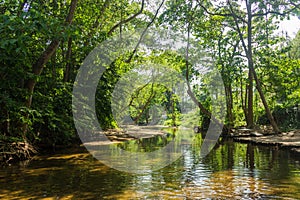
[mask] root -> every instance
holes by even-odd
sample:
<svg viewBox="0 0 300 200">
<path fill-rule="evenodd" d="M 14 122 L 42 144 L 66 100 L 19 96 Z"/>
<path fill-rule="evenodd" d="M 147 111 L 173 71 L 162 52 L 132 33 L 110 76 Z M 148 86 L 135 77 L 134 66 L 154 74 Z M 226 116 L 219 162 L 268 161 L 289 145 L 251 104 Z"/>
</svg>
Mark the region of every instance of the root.
<svg viewBox="0 0 300 200">
<path fill-rule="evenodd" d="M 36 149 L 29 143 L 27 142 L 20 142 L 6 143 L 2 141 L 0 141 L 0 162 L 5 165 L 5 164 L 9 164 L 11 162 L 15 161 L 26 160 L 30 159 L 32 155 L 37 153 Z"/>
</svg>

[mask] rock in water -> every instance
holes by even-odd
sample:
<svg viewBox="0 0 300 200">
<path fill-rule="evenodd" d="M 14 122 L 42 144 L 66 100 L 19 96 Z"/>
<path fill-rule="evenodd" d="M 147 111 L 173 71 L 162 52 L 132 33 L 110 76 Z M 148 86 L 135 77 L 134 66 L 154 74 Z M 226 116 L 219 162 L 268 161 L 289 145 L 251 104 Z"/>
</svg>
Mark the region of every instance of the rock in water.
<svg viewBox="0 0 300 200">
<path fill-rule="evenodd" d="M 287 134 L 289 137 L 293 137 L 295 133 L 294 132 L 290 132 Z"/>
</svg>

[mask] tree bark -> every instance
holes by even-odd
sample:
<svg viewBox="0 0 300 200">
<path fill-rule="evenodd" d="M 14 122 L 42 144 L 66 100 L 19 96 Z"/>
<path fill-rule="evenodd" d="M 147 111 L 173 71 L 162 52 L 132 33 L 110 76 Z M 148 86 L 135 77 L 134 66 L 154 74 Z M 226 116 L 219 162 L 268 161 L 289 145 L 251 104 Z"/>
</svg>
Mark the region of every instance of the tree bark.
<svg viewBox="0 0 300 200">
<path fill-rule="evenodd" d="M 40 75 L 42 71 L 44 66 L 48 61 L 51 57 L 59 45 L 59 41 L 57 40 L 55 40 L 51 42 L 51 43 L 47 48 L 42 54 L 37 61 L 37 62 L 32 65 L 32 73 L 36 76 Z M 27 88 L 29 95 L 29 96 L 27 99 L 25 104 L 27 108 L 31 107 L 32 101 L 32 97 L 36 81 L 34 78 L 32 78 L 28 80 L 25 86 Z"/>
</svg>

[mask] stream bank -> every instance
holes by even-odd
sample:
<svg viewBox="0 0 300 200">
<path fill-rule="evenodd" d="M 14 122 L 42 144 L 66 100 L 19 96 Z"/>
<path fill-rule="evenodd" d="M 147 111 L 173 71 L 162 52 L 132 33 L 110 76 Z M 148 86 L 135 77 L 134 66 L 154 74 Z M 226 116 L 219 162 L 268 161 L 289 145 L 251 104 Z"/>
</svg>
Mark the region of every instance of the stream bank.
<svg viewBox="0 0 300 200">
<path fill-rule="evenodd" d="M 236 142 L 249 143 L 260 145 L 275 146 L 279 148 L 283 148 L 288 149 L 292 152 L 300 155 L 300 130 L 295 130 L 287 132 L 283 132 L 279 134 L 273 134 L 269 132 L 266 132 L 249 129 L 244 128 L 242 129 L 234 129 L 230 135 Z"/>
<path fill-rule="evenodd" d="M 273 134 L 271 128 L 266 127 L 262 129 L 246 129 L 248 128 L 233 129 L 229 135 L 230 138 L 233 138 L 234 141 L 244 143 L 250 143 L 260 145 L 275 146 L 279 148 L 283 148 L 288 149 L 292 152 L 300 155 L 300 130 L 295 130 L 287 132 L 284 132 L 280 134 Z M 169 127 L 161 126 L 127 126 L 123 129 L 118 131 L 116 130 L 110 130 L 104 133 L 110 140 L 114 142 L 121 142 L 136 139 L 150 138 L 159 135 L 163 135 L 167 134 L 166 128 Z"/>
</svg>

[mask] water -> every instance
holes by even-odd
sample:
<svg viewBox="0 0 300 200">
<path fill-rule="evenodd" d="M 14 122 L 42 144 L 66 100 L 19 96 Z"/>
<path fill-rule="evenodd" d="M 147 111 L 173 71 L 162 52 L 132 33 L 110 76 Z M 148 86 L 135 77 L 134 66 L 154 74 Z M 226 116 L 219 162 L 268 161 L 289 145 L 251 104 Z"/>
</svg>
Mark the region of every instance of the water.
<svg viewBox="0 0 300 200">
<path fill-rule="evenodd" d="M 17 165 L 8 166 L 0 169 L 0 199 L 300 199 L 300 157 L 274 147 L 255 146 L 250 144 L 235 143 L 231 141 L 225 141 L 220 144 L 204 159 L 198 158 L 199 145 L 185 146 L 184 151 L 184 156 L 180 157 L 177 161 L 162 169 L 143 174 L 132 174 L 118 171 L 108 167 L 95 159 L 83 148 L 78 148 L 49 155 L 36 157 L 28 163 L 21 163 Z M 114 146 L 130 150 L 136 145 L 135 149 L 145 149 L 151 141 L 151 148 L 158 148 L 152 144 L 158 141 L 158 146 L 162 145 L 161 140 L 145 139 L 138 142 L 132 142 L 124 144 L 114 144 Z"/>
</svg>

